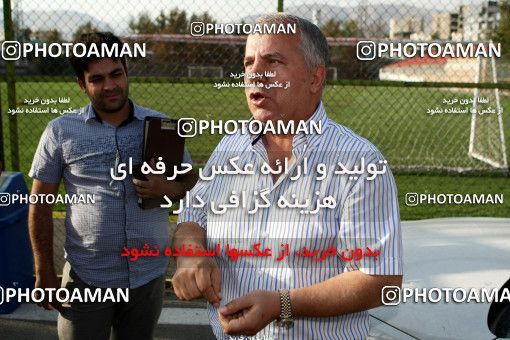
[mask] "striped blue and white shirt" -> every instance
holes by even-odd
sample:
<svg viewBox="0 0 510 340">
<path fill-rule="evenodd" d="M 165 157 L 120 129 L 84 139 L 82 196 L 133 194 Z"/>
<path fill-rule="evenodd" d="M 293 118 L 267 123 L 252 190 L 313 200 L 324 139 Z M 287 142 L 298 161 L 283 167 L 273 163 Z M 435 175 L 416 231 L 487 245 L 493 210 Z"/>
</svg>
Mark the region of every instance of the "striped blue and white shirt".
<svg viewBox="0 0 510 340">
<path fill-rule="evenodd" d="M 198 196 L 206 203 L 202 208 L 187 207 L 179 216 L 179 222 L 194 221 L 207 231 L 207 247 L 214 248 L 218 243 L 224 251 L 227 244 L 238 249 L 248 249 L 256 243 L 261 243 L 260 249 L 271 248 L 273 257 L 239 257 L 236 262 L 223 251 L 216 259 L 221 271 L 222 305 L 255 290 L 273 290 L 298 288 L 316 284 L 348 271 L 356 270 L 375 275 L 402 275 L 402 253 L 399 211 L 396 186 L 390 169 L 369 181 L 367 172 L 357 176 L 333 174 L 339 161 L 348 170 L 360 165 L 363 157 L 365 164 L 376 163 L 377 169 L 382 170 L 382 156 L 376 147 L 347 128 L 329 119 L 321 103 L 307 122 L 322 122 L 322 134 L 296 134 L 293 139 L 293 162 L 287 175 L 282 174 L 274 184 L 271 175 L 222 175 L 208 181 L 200 180 L 191 192 L 191 197 Z M 268 339 L 365 339 L 369 332 L 369 316 L 367 311 L 333 317 L 297 317 L 291 329 L 280 328 L 273 322 L 259 332 L 258 337 Z M 241 170 L 247 162 L 259 169 L 268 158 L 263 142 L 256 136 L 237 134 L 223 137 L 204 168 L 204 174 L 210 175 L 213 166 L 229 164 L 228 159 L 238 156 Z M 264 188 L 271 205 L 252 214 L 242 207 L 228 209 L 224 214 L 212 213 L 211 202 L 217 205 L 227 202 L 232 194 L 248 193 L 245 206 L 254 207 L 254 201 Z M 327 196 L 333 196 L 336 201 L 336 208 L 323 208 L 316 214 L 303 213 L 298 209 L 280 208 L 277 203 L 281 196 L 290 201 L 310 199 L 311 203 Z M 338 251 L 334 256 L 328 256 L 321 262 L 308 257 L 293 256 L 295 251 L 302 251 L 304 245 L 310 250 L 323 250 L 333 247 Z M 358 261 L 342 258 L 341 251 L 348 255 L 350 250 L 368 247 L 381 253 L 378 257 L 363 257 Z M 229 339 L 220 326 L 216 309 L 209 304 L 208 313 L 215 335 L 220 339 Z M 326 174 L 318 175 L 316 166 L 322 162 L 329 170 Z M 290 249 L 289 256 L 276 260 L 287 245 Z M 306 175 L 297 176 L 298 165 L 308 170 Z"/>
</svg>

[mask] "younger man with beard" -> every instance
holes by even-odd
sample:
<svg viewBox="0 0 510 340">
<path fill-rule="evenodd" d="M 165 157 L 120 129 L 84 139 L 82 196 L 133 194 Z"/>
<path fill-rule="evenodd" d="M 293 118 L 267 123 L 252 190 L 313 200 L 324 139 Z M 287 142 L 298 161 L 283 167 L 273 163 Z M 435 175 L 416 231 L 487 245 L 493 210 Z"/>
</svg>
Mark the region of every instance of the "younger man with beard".
<svg viewBox="0 0 510 340">
<path fill-rule="evenodd" d="M 133 262 L 121 255 L 123 248 L 142 247 L 145 243 L 162 249 L 169 243 L 168 222 L 168 211 L 164 209 L 141 210 L 137 203 L 138 197 L 147 198 L 161 197 L 166 194 L 173 199 L 181 198 L 195 183 L 197 176 L 189 175 L 180 182 L 170 182 L 162 175 L 148 175 L 148 181 L 140 181 L 128 176 L 122 180 L 113 180 L 109 170 L 131 159 L 134 165 L 142 162 L 143 127 L 144 117 L 151 116 L 167 118 L 163 114 L 137 105 L 129 99 L 128 73 L 125 58 L 72 57 L 71 60 L 80 88 L 90 98 L 90 104 L 73 114 L 60 117 L 51 121 L 42 135 L 29 175 L 33 178 L 32 194 L 57 194 L 59 183 L 63 179 L 67 195 L 94 195 L 95 204 L 67 204 L 65 224 L 66 236 L 65 242 L 66 261 L 61 285 L 69 290 L 91 288 L 129 288 L 129 303 L 66 303 L 62 305 L 44 300 L 40 305 L 46 309 L 59 309 L 58 327 L 59 339 L 109 339 L 111 330 L 115 339 L 151 339 L 161 310 L 168 259 L 163 256 L 152 258 L 141 258 Z M 48 204 L 35 204 L 30 206 L 29 225 L 35 260 L 36 281 L 35 286 L 39 288 L 59 288 L 53 261 L 53 235 L 52 206 Z M 106 44 L 110 51 L 115 44 L 121 52 L 121 40 L 110 33 L 91 33 L 83 35 L 74 43 L 83 43 L 89 49 L 92 44 Z M 184 162 L 191 162 L 189 155 L 185 153 Z"/>
</svg>

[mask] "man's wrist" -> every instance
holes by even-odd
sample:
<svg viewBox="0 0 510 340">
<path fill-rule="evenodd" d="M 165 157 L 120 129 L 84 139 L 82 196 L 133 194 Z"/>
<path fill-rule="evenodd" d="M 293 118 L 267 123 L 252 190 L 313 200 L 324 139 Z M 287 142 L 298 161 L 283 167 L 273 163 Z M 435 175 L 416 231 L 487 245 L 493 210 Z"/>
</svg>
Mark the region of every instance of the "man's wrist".
<svg viewBox="0 0 510 340">
<path fill-rule="evenodd" d="M 210 257 L 198 256 L 190 256 L 185 253 L 176 257 L 176 264 L 178 268 L 183 268 L 187 267 L 191 268 L 195 268 L 197 264 L 205 260 L 210 261 L 211 259 Z M 173 249 L 182 249 L 183 244 L 185 249 L 192 249 L 193 253 L 198 252 L 202 252 L 207 248 L 201 243 L 185 242 L 180 245 L 175 245 Z"/>
<path fill-rule="evenodd" d="M 42 265 L 36 266 L 35 272 L 36 276 L 37 276 L 56 275 L 56 271 L 54 265 L 52 264 L 46 264 Z"/>
<path fill-rule="evenodd" d="M 280 303 L 280 296 L 278 292 L 279 291 L 270 291 L 270 293 L 272 297 L 271 302 L 272 300 L 270 312 L 271 312 L 271 319 L 274 320 L 278 320 L 278 319 L 280 315 L 281 308 Z"/>
</svg>

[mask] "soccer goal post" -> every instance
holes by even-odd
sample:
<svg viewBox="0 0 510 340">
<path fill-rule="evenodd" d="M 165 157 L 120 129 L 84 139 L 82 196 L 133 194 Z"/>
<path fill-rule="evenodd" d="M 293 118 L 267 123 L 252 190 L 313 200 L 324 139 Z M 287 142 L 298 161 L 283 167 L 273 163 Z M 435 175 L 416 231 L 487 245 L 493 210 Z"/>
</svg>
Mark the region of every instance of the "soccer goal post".
<svg viewBox="0 0 510 340">
<path fill-rule="evenodd" d="M 475 88 L 473 96 L 473 103 L 471 111 L 471 122 L 469 146 L 469 156 L 479 160 L 495 168 L 507 168 L 508 164 L 506 150 L 502 116 L 503 112 L 500 100 L 499 89 Z M 475 79 L 476 83 L 497 83 L 496 61 L 494 57 L 490 58 L 484 58 L 478 57 L 478 65 Z"/>
</svg>

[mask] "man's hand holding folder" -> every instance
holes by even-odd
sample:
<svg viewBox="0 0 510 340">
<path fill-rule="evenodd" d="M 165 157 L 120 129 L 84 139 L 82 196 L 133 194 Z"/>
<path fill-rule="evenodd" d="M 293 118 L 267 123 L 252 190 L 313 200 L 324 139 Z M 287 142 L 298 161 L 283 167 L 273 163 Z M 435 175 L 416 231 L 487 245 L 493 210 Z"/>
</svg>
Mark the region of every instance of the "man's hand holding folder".
<svg viewBox="0 0 510 340">
<path fill-rule="evenodd" d="M 178 190 L 173 190 L 176 185 L 168 185 L 169 181 L 167 180 L 166 175 L 148 174 L 144 175 L 145 179 L 140 179 L 134 178 L 133 181 L 135 185 L 135 189 L 139 197 L 144 200 L 154 199 L 158 200 L 165 195 L 169 197 L 174 197 L 179 196 Z M 155 169 L 155 159 L 151 159 L 150 167 Z M 171 190 L 175 193 L 173 195 L 169 194 Z"/>
</svg>

